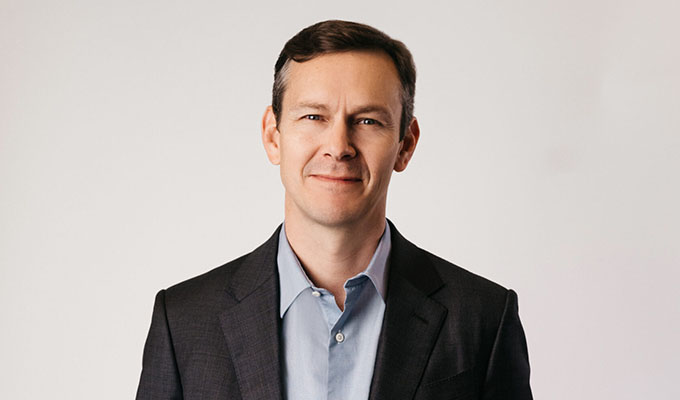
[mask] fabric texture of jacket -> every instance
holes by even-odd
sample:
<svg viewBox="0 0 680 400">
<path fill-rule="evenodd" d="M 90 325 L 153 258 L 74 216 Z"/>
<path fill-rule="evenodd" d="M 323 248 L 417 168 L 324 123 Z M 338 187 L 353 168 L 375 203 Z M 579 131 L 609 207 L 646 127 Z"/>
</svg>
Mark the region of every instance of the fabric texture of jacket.
<svg viewBox="0 0 680 400">
<path fill-rule="evenodd" d="M 386 308 L 379 341 L 369 400 L 438 399 L 529 400 L 532 396 L 529 381 L 530 371 L 525 336 L 519 319 L 516 293 L 465 270 L 417 247 L 402 237 L 391 222 L 392 248 L 389 260 Z M 282 398 L 279 298 L 279 282 L 276 262 L 279 228 L 270 239 L 251 253 L 206 273 L 159 292 L 156 297 L 151 326 L 144 349 L 142 372 L 136 399 L 226 399 L 257 400 Z"/>
</svg>

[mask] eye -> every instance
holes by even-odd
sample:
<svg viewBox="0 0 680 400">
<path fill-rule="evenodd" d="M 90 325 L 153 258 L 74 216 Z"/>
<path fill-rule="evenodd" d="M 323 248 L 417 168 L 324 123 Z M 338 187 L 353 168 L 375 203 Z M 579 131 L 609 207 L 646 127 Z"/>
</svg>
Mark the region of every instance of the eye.
<svg viewBox="0 0 680 400">
<path fill-rule="evenodd" d="M 302 118 L 308 120 L 317 121 L 321 120 L 321 119 L 320 115 L 313 114 L 307 115 L 306 115 Z"/>
<path fill-rule="evenodd" d="M 358 120 L 358 124 L 363 125 L 375 125 L 379 124 L 377 120 L 370 118 L 362 118 Z"/>
</svg>

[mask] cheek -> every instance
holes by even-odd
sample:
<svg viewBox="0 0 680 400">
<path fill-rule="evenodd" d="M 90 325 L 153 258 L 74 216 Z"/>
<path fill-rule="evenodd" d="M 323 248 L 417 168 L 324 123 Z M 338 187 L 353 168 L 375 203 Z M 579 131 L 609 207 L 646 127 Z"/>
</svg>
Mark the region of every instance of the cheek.
<svg viewBox="0 0 680 400">
<path fill-rule="evenodd" d="M 308 146 L 304 146 L 304 143 L 300 143 L 290 140 L 289 141 L 281 142 L 281 150 L 280 155 L 281 159 L 280 166 L 282 178 L 284 176 L 290 178 L 302 175 L 304 169 L 314 154 L 313 150 Z"/>
<path fill-rule="evenodd" d="M 370 167 L 373 175 L 373 179 L 377 180 L 380 184 L 385 185 L 389 182 L 391 175 L 393 171 L 396 160 L 396 150 L 393 152 L 387 152 L 383 154 L 380 158 L 373 159 L 372 164 Z"/>
</svg>

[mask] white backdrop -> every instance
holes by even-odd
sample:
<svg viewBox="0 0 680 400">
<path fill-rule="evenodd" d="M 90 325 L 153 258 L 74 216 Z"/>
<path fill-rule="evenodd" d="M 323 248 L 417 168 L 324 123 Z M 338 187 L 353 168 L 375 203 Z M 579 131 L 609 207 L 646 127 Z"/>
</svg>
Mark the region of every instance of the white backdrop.
<svg viewBox="0 0 680 400">
<path fill-rule="evenodd" d="M 265 240 L 282 219 L 283 193 L 276 168 L 268 164 L 260 144 L 259 119 L 269 101 L 274 61 L 285 41 L 300 29 L 322 19 L 339 18 L 369 23 L 406 43 L 413 52 L 419 72 L 416 108 L 423 134 L 411 166 L 393 179 L 387 214 L 407 237 L 424 248 L 517 291 L 528 340 L 536 399 L 679 399 L 678 364 L 680 357 L 680 271 L 680 53 L 678 49 L 680 6 L 677 1 L 443 1 L 439 2 L 295 1 L 232 5 L 227 1 L 93 0 L 1 0 L 0 9 L 0 399 L 121 399 L 134 397 L 155 292 L 241 255 Z"/>
</svg>

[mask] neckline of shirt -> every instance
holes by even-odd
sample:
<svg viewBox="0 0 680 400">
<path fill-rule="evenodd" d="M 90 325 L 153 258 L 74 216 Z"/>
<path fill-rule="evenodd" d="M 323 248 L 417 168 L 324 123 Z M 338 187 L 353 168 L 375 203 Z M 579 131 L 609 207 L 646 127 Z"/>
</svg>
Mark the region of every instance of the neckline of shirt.
<svg viewBox="0 0 680 400">
<path fill-rule="evenodd" d="M 299 260 L 290 246 L 285 233 L 285 220 L 280 231 L 277 258 L 277 266 L 279 274 L 280 296 L 280 317 L 282 318 L 289 307 L 305 289 L 310 288 L 314 291 L 318 291 L 323 288 L 315 287 L 303 269 Z M 386 277 L 387 263 L 391 247 L 391 236 L 389 224 L 386 220 L 384 230 L 380 240 L 368 265 L 363 271 L 345 281 L 345 287 L 361 276 L 367 276 L 384 303 L 386 294 Z"/>
</svg>

